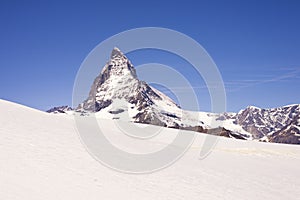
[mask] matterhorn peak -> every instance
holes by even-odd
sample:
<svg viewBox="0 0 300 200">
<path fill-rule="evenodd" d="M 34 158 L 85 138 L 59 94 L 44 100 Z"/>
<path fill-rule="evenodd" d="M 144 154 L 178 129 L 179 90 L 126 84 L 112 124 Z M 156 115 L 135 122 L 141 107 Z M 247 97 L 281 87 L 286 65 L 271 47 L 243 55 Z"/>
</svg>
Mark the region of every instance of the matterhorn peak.
<svg viewBox="0 0 300 200">
<path fill-rule="evenodd" d="M 121 52 L 119 48 L 115 47 L 114 47 L 111 53 L 110 59 L 111 57 L 111 59 L 118 58 L 126 58 L 124 54 Z"/>
<path fill-rule="evenodd" d="M 105 74 L 106 79 L 110 76 L 112 75 L 123 76 L 127 74 L 134 78 L 137 78 L 136 72 L 133 66 L 130 62 L 128 58 L 116 47 L 112 50 L 110 59 L 106 65 L 104 67 L 101 73 L 101 74 Z"/>
<path fill-rule="evenodd" d="M 176 126 L 180 121 L 179 117 L 168 112 L 177 110 L 176 111 L 180 112 L 179 106 L 162 93 L 153 88 L 143 81 L 139 81 L 134 67 L 126 56 L 116 47 L 112 50 L 110 59 L 104 67 L 100 74 L 95 79 L 90 91 L 89 96 L 77 109 L 95 112 L 101 111 L 101 113 L 109 114 L 114 113 L 114 115 L 122 110 L 128 113 L 133 122 L 145 123 L 164 126 Z"/>
</svg>

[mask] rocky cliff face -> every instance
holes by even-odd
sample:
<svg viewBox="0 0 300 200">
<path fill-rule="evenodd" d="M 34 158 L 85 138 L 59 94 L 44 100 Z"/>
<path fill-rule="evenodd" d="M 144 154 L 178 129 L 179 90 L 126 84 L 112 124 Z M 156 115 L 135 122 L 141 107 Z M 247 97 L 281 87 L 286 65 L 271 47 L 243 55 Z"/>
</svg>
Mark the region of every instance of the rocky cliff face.
<svg viewBox="0 0 300 200">
<path fill-rule="evenodd" d="M 251 106 L 241 111 L 233 117 L 236 120 L 233 122 L 243 127 L 243 129 L 252 134 L 254 139 L 261 139 L 272 142 L 300 144 L 300 105 L 291 105 L 282 107 L 270 109 L 263 109 Z"/>
</svg>

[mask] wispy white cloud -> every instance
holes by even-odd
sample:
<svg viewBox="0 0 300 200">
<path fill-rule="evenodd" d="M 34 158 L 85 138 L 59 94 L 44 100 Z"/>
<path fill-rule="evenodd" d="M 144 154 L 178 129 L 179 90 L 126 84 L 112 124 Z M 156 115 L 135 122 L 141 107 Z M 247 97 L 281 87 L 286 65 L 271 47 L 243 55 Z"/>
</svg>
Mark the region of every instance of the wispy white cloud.
<svg viewBox="0 0 300 200">
<path fill-rule="evenodd" d="M 299 79 L 300 75 L 300 68 L 283 68 L 279 70 L 285 73 L 276 76 L 272 76 L 264 78 L 253 79 L 237 80 L 229 81 L 225 82 L 226 88 L 228 89 L 227 91 L 233 92 L 238 91 L 245 88 L 259 85 L 267 83 L 278 82 L 283 82 Z"/>
<path fill-rule="evenodd" d="M 274 71 L 280 71 L 281 75 L 273 76 L 275 75 L 263 74 L 255 74 L 257 75 L 251 77 L 251 79 L 245 79 L 237 80 L 225 81 L 224 84 L 227 92 L 235 92 L 240 90 L 246 88 L 263 84 L 275 82 L 283 82 L 292 81 L 300 79 L 300 67 L 298 68 L 286 68 L 274 69 Z M 192 87 L 171 87 L 167 89 L 161 88 L 159 88 L 159 90 L 165 93 L 178 92 L 185 92 L 189 89 L 198 90 L 207 90 L 209 86 L 202 84 L 204 85 L 200 85 Z M 210 85 L 210 88 L 216 88 L 220 86 L 221 85 L 218 84 L 214 85 Z"/>
<path fill-rule="evenodd" d="M 189 89 L 194 89 L 192 90 L 201 89 L 207 89 L 207 86 L 205 85 L 200 85 L 202 86 L 190 87 L 171 87 L 167 89 L 163 88 L 159 88 L 160 91 L 165 93 L 178 92 L 185 92 Z"/>
</svg>

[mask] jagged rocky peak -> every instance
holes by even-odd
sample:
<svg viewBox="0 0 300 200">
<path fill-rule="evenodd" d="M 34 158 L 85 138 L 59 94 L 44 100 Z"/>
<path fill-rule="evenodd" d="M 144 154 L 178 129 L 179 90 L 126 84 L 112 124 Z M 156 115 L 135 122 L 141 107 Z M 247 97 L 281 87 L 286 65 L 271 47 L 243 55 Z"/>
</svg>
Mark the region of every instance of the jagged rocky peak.
<svg viewBox="0 0 300 200">
<path fill-rule="evenodd" d="M 165 95 L 150 86 L 145 82 L 138 79 L 134 67 L 129 60 L 118 48 L 113 48 L 110 59 L 104 67 L 100 74 L 96 78 L 92 86 L 88 97 L 77 109 L 95 112 L 106 110 L 110 113 L 115 113 L 114 110 L 119 110 L 121 109 L 131 114 L 130 118 L 135 122 L 166 126 L 175 126 L 175 120 L 179 118 L 176 116 L 172 118 L 168 114 L 168 110 L 178 110 L 180 109 L 178 105 Z M 112 108 L 114 112 L 110 112 Z"/>
<path fill-rule="evenodd" d="M 267 138 L 271 141 L 281 142 L 286 143 L 300 143 L 300 138 L 298 135 L 300 132 L 300 124 L 298 120 L 300 116 L 300 104 L 295 104 L 282 107 L 266 109 L 263 109 L 252 106 L 247 107 L 246 109 L 241 111 L 234 117 L 235 123 L 242 126 L 244 130 L 248 131 L 252 134 L 254 139 Z"/>
<path fill-rule="evenodd" d="M 130 75 L 134 77 L 135 78 L 137 78 L 136 72 L 133 66 L 127 57 L 116 47 L 112 50 L 111 54 L 110 59 L 106 65 L 103 69 L 102 74 L 104 74 L 103 78 L 107 78 L 108 76 L 115 75 L 119 76 L 124 75 Z"/>
<path fill-rule="evenodd" d="M 120 51 L 121 50 L 116 47 L 114 47 L 111 53 L 111 58 L 110 56 L 111 59 L 118 58 L 125 58 L 126 60 L 126 58 L 122 52 Z"/>
<path fill-rule="evenodd" d="M 63 113 L 67 113 L 65 112 L 70 111 L 74 110 L 70 107 L 66 105 L 67 106 L 62 106 L 54 107 L 46 111 L 46 112 L 51 113 L 56 113 L 54 114 Z"/>
<path fill-rule="evenodd" d="M 257 110 L 257 111 L 261 110 L 261 108 L 254 106 L 249 106 L 245 109 L 248 110 L 246 109 L 251 110 Z"/>
</svg>

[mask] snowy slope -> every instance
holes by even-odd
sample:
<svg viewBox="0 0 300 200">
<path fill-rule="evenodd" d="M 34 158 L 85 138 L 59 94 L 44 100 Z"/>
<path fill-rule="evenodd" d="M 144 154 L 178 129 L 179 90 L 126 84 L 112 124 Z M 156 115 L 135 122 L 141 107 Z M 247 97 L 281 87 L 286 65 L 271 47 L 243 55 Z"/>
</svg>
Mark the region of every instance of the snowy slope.
<svg viewBox="0 0 300 200">
<path fill-rule="evenodd" d="M 0 158 L 1 162 L 0 169 L 0 199 L 18 200 L 31 199 L 44 200 L 61 199 L 65 200 L 88 199 L 131 199 L 152 199 L 207 199 L 211 200 L 220 199 L 236 200 L 259 199 L 298 199 L 300 195 L 298 174 L 300 162 L 300 146 L 294 145 L 275 144 L 236 140 L 220 137 L 216 146 L 210 155 L 204 160 L 198 160 L 201 145 L 207 135 L 198 133 L 195 141 L 192 146 L 180 160 L 171 166 L 155 173 L 140 175 L 130 175 L 117 172 L 103 166 L 92 158 L 82 145 L 76 132 L 72 115 L 55 115 L 42 112 L 0 99 Z M 130 141 L 117 137 L 120 131 L 116 128 L 113 120 L 102 119 L 103 127 L 115 143 L 128 148 L 133 152 L 140 146 L 131 145 Z M 164 135 L 148 141 L 149 147 L 163 145 L 176 134 L 176 130 L 164 128 Z"/>
</svg>

